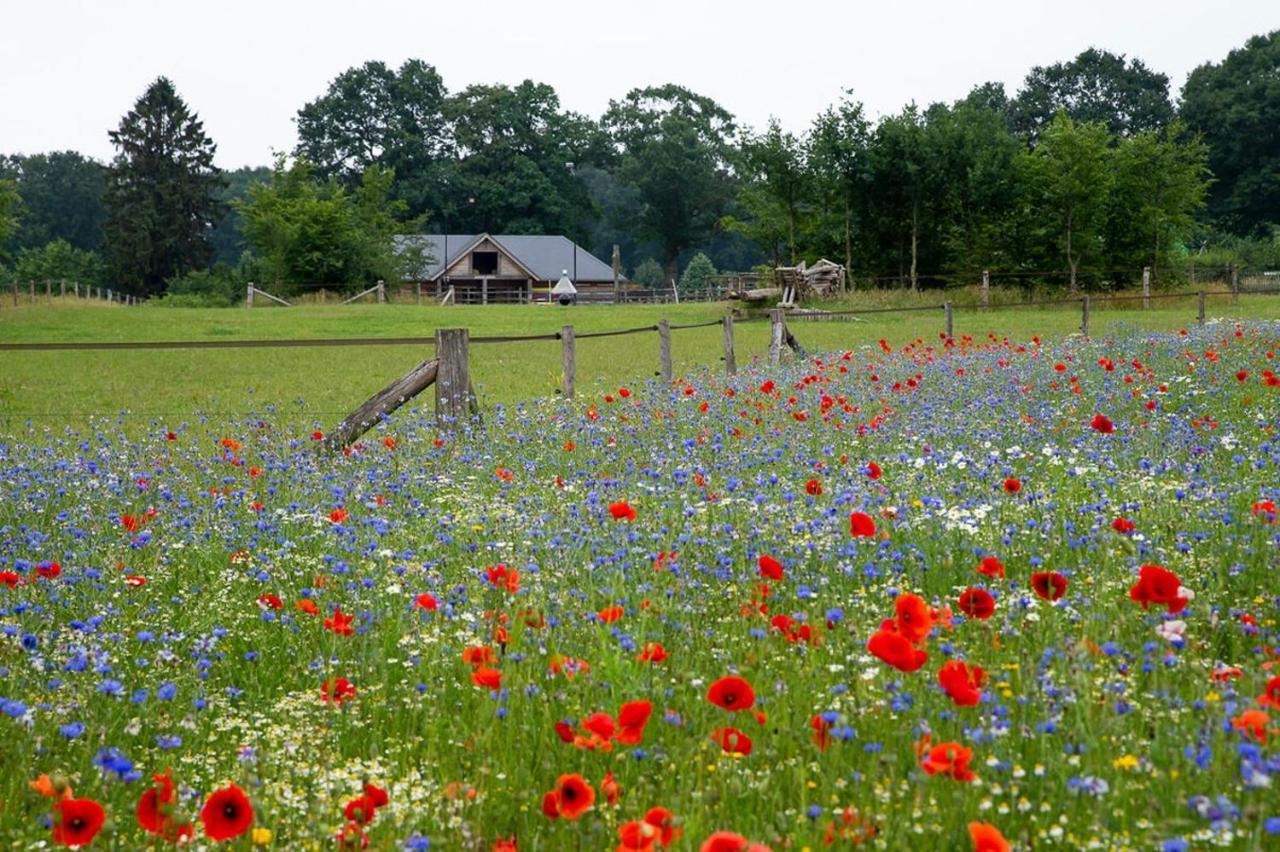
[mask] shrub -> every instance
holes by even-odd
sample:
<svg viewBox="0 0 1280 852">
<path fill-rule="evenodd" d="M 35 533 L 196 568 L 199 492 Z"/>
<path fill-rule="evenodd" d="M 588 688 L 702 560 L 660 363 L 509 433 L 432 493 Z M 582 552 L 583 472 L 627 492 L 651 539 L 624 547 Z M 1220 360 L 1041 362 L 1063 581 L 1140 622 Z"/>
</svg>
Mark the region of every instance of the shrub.
<svg viewBox="0 0 1280 852">
<path fill-rule="evenodd" d="M 636 267 L 632 276 L 632 280 L 648 288 L 657 288 L 662 286 L 664 274 L 661 265 L 651 258 L 644 261 Z"/>
<path fill-rule="evenodd" d="M 680 288 L 685 291 L 700 291 L 711 287 L 713 283 L 713 278 L 717 275 L 717 271 L 709 258 L 699 251 L 690 261 L 680 279 Z"/>
</svg>

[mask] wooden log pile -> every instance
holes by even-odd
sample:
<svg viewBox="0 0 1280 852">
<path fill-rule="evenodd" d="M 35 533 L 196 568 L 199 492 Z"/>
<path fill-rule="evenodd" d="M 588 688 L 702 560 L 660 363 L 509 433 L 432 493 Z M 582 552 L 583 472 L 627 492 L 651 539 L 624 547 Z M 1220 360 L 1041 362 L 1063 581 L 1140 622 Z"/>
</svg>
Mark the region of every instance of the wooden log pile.
<svg viewBox="0 0 1280 852">
<path fill-rule="evenodd" d="M 824 258 L 807 267 L 803 262 L 794 267 L 779 267 L 775 272 L 775 282 L 785 290 L 790 289 L 798 299 L 829 297 L 843 291 L 845 282 L 846 270 L 842 265 L 834 263 Z"/>
</svg>

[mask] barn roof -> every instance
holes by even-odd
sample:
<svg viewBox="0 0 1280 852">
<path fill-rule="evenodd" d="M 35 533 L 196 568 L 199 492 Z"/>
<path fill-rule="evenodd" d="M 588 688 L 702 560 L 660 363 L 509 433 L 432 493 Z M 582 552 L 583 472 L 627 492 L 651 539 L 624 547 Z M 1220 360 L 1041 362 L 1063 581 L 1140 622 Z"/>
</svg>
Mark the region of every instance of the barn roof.
<svg viewBox="0 0 1280 852">
<path fill-rule="evenodd" d="M 449 234 L 448 238 L 449 266 L 485 236 L 487 236 L 542 281 L 557 281 L 566 269 L 573 277 L 575 242 L 561 235 L 481 235 Z M 424 246 L 431 257 L 421 278 L 430 281 L 440 274 L 446 266 L 444 260 L 445 238 L 443 234 L 396 236 L 397 245 Z M 576 282 L 598 283 L 613 282 L 612 267 L 579 246 L 577 250 L 576 266 L 577 272 Z"/>
</svg>

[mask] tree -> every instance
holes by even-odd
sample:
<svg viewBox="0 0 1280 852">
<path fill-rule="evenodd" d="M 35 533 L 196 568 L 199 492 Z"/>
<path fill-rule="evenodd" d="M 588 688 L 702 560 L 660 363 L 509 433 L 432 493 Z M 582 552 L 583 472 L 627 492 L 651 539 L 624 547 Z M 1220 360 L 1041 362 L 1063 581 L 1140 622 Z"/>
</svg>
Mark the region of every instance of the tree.
<svg viewBox="0 0 1280 852">
<path fill-rule="evenodd" d="M 863 105 L 846 92 L 841 101 L 818 116 L 809 134 L 807 158 L 820 207 L 818 244 L 820 252 L 832 243 L 842 249 L 846 270 L 853 269 L 854 229 L 867 198 L 870 174 L 869 152 L 870 126 L 864 115 Z M 835 241 L 825 240 L 825 234 L 839 234 Z"/>
<path fill-rule="evenodd" d="M 1126 136 L 1149 130 L 1160 130 L 1173 120 L 1175 114 L 1169 95 L 1169 78 L 1165 75 L 1148 69 L 1140 59 L 1126 60 L 1125 56 L 1090 47 L 1069 62 L 1034 67 L 1025 79 L 1023 87 L 1010 105 L 1010 112 L 1016 130 L 1034 142 L 1061 110 L 1078 123 L 1102 123 L 1114 136 Z"/>
<path fill-rule="evenodd" d="M 1190 130 L 1201 134 L 1209 149 L 1209 166 L 1217 180 L 1209 194 L 1208 210 L 1213 218 L 1235 234 L 1265 236 L 1270 224 L 1280 224 L 1280 133 L 1280 30 L 1252 38 L 1241 48 L 1232 51 L 1220 64 L 1208 63 L 1192 71 L 1182 91 L 1181 115 Z"/>
<path fill-rule="evenodd" d="M 661 265 L 652 259 L 647 259 L 636 267 L 632 276 L 632 280 L 641 285 L 652 289 L 660 287 L 664 284 L 664 274 Z"/>
<path fill-rule="evenodd" d="M 938 218 L 946 268 L 975 279 L 984 269 L 1012 268 L 1020 261 L 1009 249 L 1009 225 L 1017 216 L 1018 188 L 1015 165 L 1024 146 L 1011 131 L 1002 112 L 995 108 L 997 98 L 971 96 L 949 108 L 937 105 L 928 111 L 925 132 L 926 161 L 931 164 L 932 202 Z"/>
<path fill-rule="evenodd" d="M 237 203 L 245 238 L 260 257 L 279 292 L 288 292 L 305 285 L 369 284 L 376 280 L 397 281 L 406 279 L 408 270 L 421 268 L 421 259 L 396 251 L 394 236 L 415 231 L 418 223 L 397 220 L 407 205 L 389 197 L 394 176 L 389 171 L 376 166 L 369 167 L 355 191 L 349 191 L 335 178 L 320 181 L 310 163 L 299 158 L 290 163 L 282 156 L 277 159 L 268 182 L 250 184 L 246 199 Z"/>
<path fill-rule="evenodd" d="M 216 196 L 224 184 L 220 171 L 212 164 L 216 148 L 196 114 L 192 113 L 167 78 L 161 77 L 151 84 L 109 136 L 118 152 L 112 164 L 104 194 L 105 215 L 104 236 L 111 273 L 119 287 L 142 297 L 162 292 L 166 280 L 185 271 L 205 265 L 209 257 L 208 233 L 221 214 Z"/>
<path fill-rule="evenodd" d="M 454 232 L 481 233 L 566 234 L 579 243 L 587 240 L 595 209 L 586 187 L 574 171 L 586 161 L 600 161 L 607 150 L 594 123 L 577 114 L 562 111 L 554 88 L 527 80 L 513 88 L 501 85 L 474 85 L 449 98 L 447 108 L 458 158 L 451 174 L 445 203 L 452 208 L 445 219 Z"/>
<path fill-rule="evenodd" d="M 20 219 L 21 200 L 14 181 L 6 179 L 0 179 L 0 261 L 6 258 L 5 246 L 8 242 L 10 237 L 17 231 Z"/>
<path fill-rule="evenodd" d="M 1097 257 L 1100 252 L 1099 234 L 1104 224 L 1111 179 L 1110 135 L 1102 124 L 1077 122 L 1061 112 L 1041 135 L 1034 152 L 1024 158 L 1026 187 L 1032 199 L 1033 214 L 1041 225 L 1044 238 L 1055 245 L 1068 264 L 1071 292 L 1077 292 L 1079 271 L 1082 261 Z"/>
<path fill-rule="evenodd" d="M 24 248 L 18 252 L 14 267 L 14 275 L 18 281 L 46 282 L 64 281 L 99 286 L 105 282 L 105 265 L 96 253 L 78 249 L 66 241 L 59 239 L 39 248 Z"/>
<path fill-rule="evenodd" d="M 1208 154 L 1206 145 L 1197 136 L 1183 140 L 1182 128 L 1176 123 L 1163 132 L 1145 131 L 1120 142 L 1113 154 L 1114 179 L 1108 229 L 1108 252 L 1114 265 L 1151 266 L 1154 275 L 1167 260 L 1171 250 L 1191 233 L 1195 215 L 1203 206 L 1209 184 Z"/>
<path fill-rule="evenodd" d="M 86 251 L 95 251 L 100 247 L 104 214 L 102 200 L 105 166 L 72 150 L 51 153 L 9 157 L 6 162 L 0 162 L 0 171 L 7 171 L 14 180 L 23 202 L 24 213 L 20 227 L 12 236 L 12 249 L 36 248 L 57 240 L 64 240 L 74 247 Z"/>
<path fill-rule="evenodd" d="M 797 236 L 801 217 L 810 195 L 810 178 L 805 160 L 804 146 L 792 133 L 784 132 L 776 119 L 772 119 L 765 133 L 745 139 L 741 150 L 742 184 L 735 202 L 743 216 L 726 216 L 722 221 L 726 230 L 742 234 L 756 243 L 772 258 L 775 265 L 781 265 L 783 245 L 790 264 L 796 264 Z"/>
<path fill-rule="evenodd" d="M 709 98 L 672 84 L 633 90 L 622 101 L 612 101 L 602 121 L 620 155 L 619 177 L 638 190 L 642 206 L 632 226 L 639 236 L 659 242 L 668 279 L 678 277 L 678 257 L 685 248 L 703 243 L 712 235 L 734 193 L 731 144 L 736 132 L 731 115 Z"/>
<path fill-rule="evenodd" d="M 296 118 L 299 141 L 294 154 L 312 164 L 321 178 L 336 177 L 353 188 L 371 166 L 381 166 L 395 172 L 392 196 L 406 203 L 409 215 L 416 216 L 442 208 L 452 155 L 452 132 L 445 114 L 447 91 L 437 69 L 419 59 L 409 59 L 395 72 L 380 61 L 372 61 L 345 71 L 332 81 L 323 95 L 301 107 Z"/>
<path fill-rule="evenodd" d="M 689 292 L 698 292 L 710 288 L 717 273 L 716 269 L 711 260 L 704 254 L 699 252 L 689 261 L 679 282 L 680 289 Z"/>
<path fill-rule="evenodd" d="M 218 195 L 218 201 L 226 209 L 209 236 L 213 264 L 223 263 L 230 266 L 238 263 L 242 255 L 248 248 L 240 226 L 241 218 L 236 202 L 246 199 L 250 185 L 270 180 L 272 169 L 266 166 L 242 167 L 233 171 L 225 172 L 226 186 Z"/>
<path fill-rule="evenodd" d="M 918 290 L 918 281 L 921 235 L 927 224 L 931 200 L 930 192 L 931 174 L 925 139 L 925 121 L 913 103 L 900 114 L 883 119 L 874 130 L 869 151 L 871 214 L 884 237 L 884 244 L 894 246 L 898 276 L 906 273 L 913 291 Z M 904 269 L 904 263 L 909 263 L 909 269 Z"/>
</svg>

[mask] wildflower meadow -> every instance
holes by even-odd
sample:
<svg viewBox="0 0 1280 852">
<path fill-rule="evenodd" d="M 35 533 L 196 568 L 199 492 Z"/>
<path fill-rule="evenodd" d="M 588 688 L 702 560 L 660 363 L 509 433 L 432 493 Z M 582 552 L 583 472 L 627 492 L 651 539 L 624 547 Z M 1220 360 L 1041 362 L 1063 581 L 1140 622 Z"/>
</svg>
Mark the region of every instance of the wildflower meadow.
<svg viewBox="0 0 1280 852">
<path fill-rule="evenodd" d="M 1112 326 L 1103 337 L 1005 339 L 997 334 L 865 347 L 729 375 L 697 370 L 667 386 L 645 381 L 572 401 L 551 399 L 485 409 L 482 422 L 443 426 L 409 405 L 343 453 L 324 450 L 324 427 L 277 423 L 269 406 L 237 418 L 16 427 L 0 444 L 0 836 L 9 847 L 518 850 L 1117 849 L 1256 849 L 1279 845 L 1280 587 L 1280 323 L 1222 321 L 1171 333 Z"/>
</svg>

